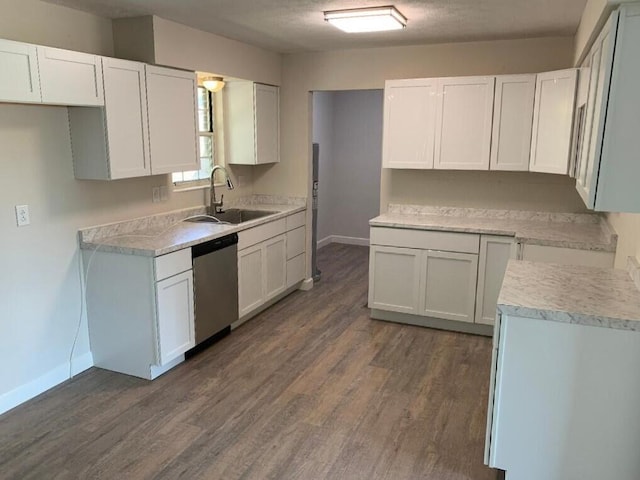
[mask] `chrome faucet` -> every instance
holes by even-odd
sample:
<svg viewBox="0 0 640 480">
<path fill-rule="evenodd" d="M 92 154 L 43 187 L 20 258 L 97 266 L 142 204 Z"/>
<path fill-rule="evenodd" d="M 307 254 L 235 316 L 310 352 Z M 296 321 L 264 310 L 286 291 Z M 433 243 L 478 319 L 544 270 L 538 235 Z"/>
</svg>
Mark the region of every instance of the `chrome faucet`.
<svg viewBox="0 0 640 480">
<path fill-rule="evenodd" d="M 214 215 L 222 211 L 223 203 L 223 199 L 224 195 L 221 195 L 221 198 L 219 202 L 216 200 L 215 187 L 214 177 L 217 170 L 222 170 L 225 175 L 225 179 L 228 190 L 233 190 L 234 186 L 229 175 L 225 168 L 219 165 L 215 165 L 212 170 L 210 180 L 210 201 L 209 214 Z"/>
</svg>

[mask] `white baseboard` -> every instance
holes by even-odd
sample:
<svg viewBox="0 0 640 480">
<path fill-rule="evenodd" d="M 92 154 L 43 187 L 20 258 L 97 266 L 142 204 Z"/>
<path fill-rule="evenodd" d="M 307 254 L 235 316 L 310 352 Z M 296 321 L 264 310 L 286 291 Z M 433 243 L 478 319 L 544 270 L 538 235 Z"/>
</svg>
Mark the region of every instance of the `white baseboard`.
<svg viewBox="0 0 640 480">
<path fill-rule="evenodd" d="M 299 288 L 302 291 L 308 291 L 312 289 L 314 285 L 314 281 L 313 278 L 308 278 L 304 280 L 303 280 Z"/>
<path fill-rule="evenodd" d="M 73 376 L 86 370 L 94 365 L 93 358 L 90 351 L 73 359 L 72 366 L 67 362 L 51 370 L 45 374 L 0 396 L 0 414 L 4 413 L 69 379 L 70 367 Z"/>
<path fill-rule="evenodd" d="M 323 247 L 332 243 L 332 238 L 334 238 L 330 235 L 322 239 L 317 242 L 317 248 L 319 249 Z"/>
<path fill-rule="evenodd" d="M 335 235 L 331 235 L 324 238 L 317 243 L 317 249 L 321 248 L 331 243 L 336 243 L 353 245 L 362 246 L 369 246 L 369 238 L 352 237 L 348 236 Z"/>
</svg>

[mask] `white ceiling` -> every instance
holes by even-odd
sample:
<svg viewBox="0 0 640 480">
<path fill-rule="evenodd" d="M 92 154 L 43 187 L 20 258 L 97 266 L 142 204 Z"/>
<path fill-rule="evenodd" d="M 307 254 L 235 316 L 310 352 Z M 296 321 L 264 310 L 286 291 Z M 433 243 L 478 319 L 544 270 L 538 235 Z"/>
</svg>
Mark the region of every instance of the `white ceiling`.
<svg viewBox="0 0 640 480">
<path fill-rule="evenodd" d="M 394 4 L 408 19 L 408 27 L 401 31 L 360 34 L 345 34 L 324 22 L 322 12 L 327 10 L 387 5 L 394 2 L 369 0 L 45 0 L 54 3 L 113 18 L 153 14 L 169 20 L 283 53 L 351 48 L 514 38 L 565 35 L 574 35 L 587 0 L 399 0 Z"/>
</svg>

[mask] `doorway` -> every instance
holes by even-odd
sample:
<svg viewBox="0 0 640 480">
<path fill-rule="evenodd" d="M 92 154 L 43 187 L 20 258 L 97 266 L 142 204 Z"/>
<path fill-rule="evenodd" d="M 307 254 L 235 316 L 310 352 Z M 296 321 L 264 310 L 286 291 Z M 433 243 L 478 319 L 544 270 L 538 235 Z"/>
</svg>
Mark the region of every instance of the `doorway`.
<svg viewBox="0 0 640 480">
<path fill-rule="evenodd" d="M 315 243 L 318 249 L 335 242 L 359 245 L 369 245 L 369 220 L 379 214 L 383 113 L 383 90 L 349 90 L 345 91 L 313 91 L 312 142 L 319 145 L 318 168 L 317 209 L 313 212 L 317 222 Z"/>
</svg>

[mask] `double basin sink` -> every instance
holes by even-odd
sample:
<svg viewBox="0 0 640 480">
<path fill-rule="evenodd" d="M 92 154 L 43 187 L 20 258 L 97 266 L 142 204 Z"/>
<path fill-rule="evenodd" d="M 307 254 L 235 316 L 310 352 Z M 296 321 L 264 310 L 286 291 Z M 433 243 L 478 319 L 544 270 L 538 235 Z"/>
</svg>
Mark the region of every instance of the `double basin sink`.
<svg viewBox="0 0 640 480">
<path fill-rule="evenodd" d="M 239 224 L 278 213 L 277 211 L 255 210 L 246 209 L 230 208 L 222 212 L 193 217 L 186 221 L 200 223 L 200 222 L 215 223 L 220 223 Z"/>
</svg>

